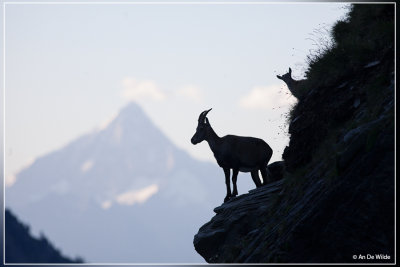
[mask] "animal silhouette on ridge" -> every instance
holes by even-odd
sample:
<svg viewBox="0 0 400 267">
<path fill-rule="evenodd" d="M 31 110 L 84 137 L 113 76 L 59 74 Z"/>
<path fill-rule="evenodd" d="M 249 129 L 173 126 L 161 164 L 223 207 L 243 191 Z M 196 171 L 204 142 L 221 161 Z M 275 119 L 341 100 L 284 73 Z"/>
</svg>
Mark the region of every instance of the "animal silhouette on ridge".
<svg viewBox="0 0 400 267">
<path fill-rule="evenodd" d="M 227 193 L 224 202 L 228 201 L 229 199 L 238 195 L 237 184 L 237 180 L 238 172 L 250 172 L 253 180 L 257 188 L 262 185 L 258 172 L 260 170 L 265 185 L 269 180 L 267 166 L 273 152 L 269 145 L 264 141 L 258 138 L 250 137 L 244 137 L 232 135 L 227 135 L 223 137 L 219 137 L 214 131 L 209 122 L 207 115 L 211 110 L 211 109 L 201 112 L 198 121 L 198 125 L 195 133 L 191 139 L 192 144 L 195 145 L 205 140 L 207 141 L 219 166 L 224 170 Z M 233 192 L 231 192 L 230 183 L 230 174 L 231 168 L 233 172 L 232 176 Z"/>
<path fill-rule="evenodd" d="M 278 75 L 276 76 L 277 78 L 282 80 L 287 84 L 288 88 L 292 94 L 292 95 L 298 99 L 302 98 L 303 93 L 302 89 L 303 90 L 302 86 L 303 86 L 305 80 L 294 80 L 291 75 L 292 71 L 290 67 L 289 68 L 289 72 L 281 76 Z"/>
</svg>

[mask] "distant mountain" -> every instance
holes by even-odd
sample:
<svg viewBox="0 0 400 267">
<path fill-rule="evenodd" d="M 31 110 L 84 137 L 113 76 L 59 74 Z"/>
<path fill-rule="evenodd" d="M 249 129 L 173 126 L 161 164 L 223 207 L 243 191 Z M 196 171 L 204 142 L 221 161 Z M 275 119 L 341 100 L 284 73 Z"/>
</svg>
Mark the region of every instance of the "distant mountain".
<svg viewBox="0 0 400 267">
<path fill-rule="evenodd" d="M 5 262 L 8 263 L 83 263 L 81 259 L 72 260 L 62 255 L 60 251 L 57 249 L 42 235 L 40 239 L 32 237 L 29 232 L 29 227 L 21 223 L 12 212 L 7 209 L 5 211 L 5 241 L 6 239 L 5 248 Z"/>
<path fill-rule="evenodd" d="M 184 151 L 176 147 L 150 120 L 138 105 L 131 103 L 123 109 L 115 119 L 104 128 L 75 140 L 65 147 L 38 159 L 28 168 L 17 174 L 17 181 L 13 186 L 6 189 L 6 205 L 10 207 L 24 220 L 30 223 L 34 232 L 43 231 L 69 255 L 81 255 L 90 262 L 204 262 L 193 248 L 192 239 L 197 230 L 212 214 L 212 207 L 221 203 L 225 190 L 222 171 L 214 164 L 195 160 Z"/>
</svg>

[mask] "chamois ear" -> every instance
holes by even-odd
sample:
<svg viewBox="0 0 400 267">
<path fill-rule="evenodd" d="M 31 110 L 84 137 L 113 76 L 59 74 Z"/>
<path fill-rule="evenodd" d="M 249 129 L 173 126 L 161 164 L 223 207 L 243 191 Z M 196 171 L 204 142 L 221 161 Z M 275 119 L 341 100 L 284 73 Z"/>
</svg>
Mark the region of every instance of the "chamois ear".
<svg viewBox="0 0 400 267">
<path fill-rule="evenodd" d="M 282 76 L 276 75 L 277 78 L 282 80 Z"/>
<path fill-rule="evenodd" d="M 289 72 L 287 72 L 291 75 L 292 70 L 291 69 L 289 66 Z"/>
</svg>

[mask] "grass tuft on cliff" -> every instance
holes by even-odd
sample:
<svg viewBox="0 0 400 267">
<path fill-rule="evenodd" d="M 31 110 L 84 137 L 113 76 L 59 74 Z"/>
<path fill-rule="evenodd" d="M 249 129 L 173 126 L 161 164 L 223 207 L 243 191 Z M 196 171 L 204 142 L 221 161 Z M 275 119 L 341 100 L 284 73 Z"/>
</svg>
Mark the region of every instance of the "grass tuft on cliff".
<svg viewBox="0 0 400 267">
<path fill-rule="evenodd" d="M 354 75 L 360 68 L 374 61 L 379 61 L 388 53 L 394 53 L 394 4 L 383 4 L 379 5 L 373 4 L 352 4 L 346 17 L 335 24 L 330 32 L 332 39 L 332 45 L 326 46 L 317 53 L 313 55 L 309 55 L 307 60 L 308 66 L 306 73 L 306 82 L 305 87 L 311 88 L 331 86 L 336 82 L 345 79 L 350 75 Z"/>
</svg>

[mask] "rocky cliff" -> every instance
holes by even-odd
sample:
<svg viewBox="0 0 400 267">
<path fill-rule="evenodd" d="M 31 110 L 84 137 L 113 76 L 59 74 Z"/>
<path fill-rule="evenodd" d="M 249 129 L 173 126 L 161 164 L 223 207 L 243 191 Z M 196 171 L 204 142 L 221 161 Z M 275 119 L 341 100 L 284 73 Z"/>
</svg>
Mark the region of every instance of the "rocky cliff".
<svg viewBox="0 0 400 267">
<path fill-rule="evenodd" d="M 306 84 L 307 92 L 290 113 L 289 124 L 290 142 L 283 155 L 284 163 L 283 178 L 233 199 L 214 209 L 216 215 L 207 223 L 200 228 L 194 239 L 195 250 L 209 263 L 267 263 L 288 262 L 295 263 L 316 262 L 321 263 L 394 262 L 394 139 L 395 116 L 394 111 L 394 5 L 353 5 L 346 19 L 337 23 L 332 30 L 334 45 L 309 59 Z"/>
</svg>

